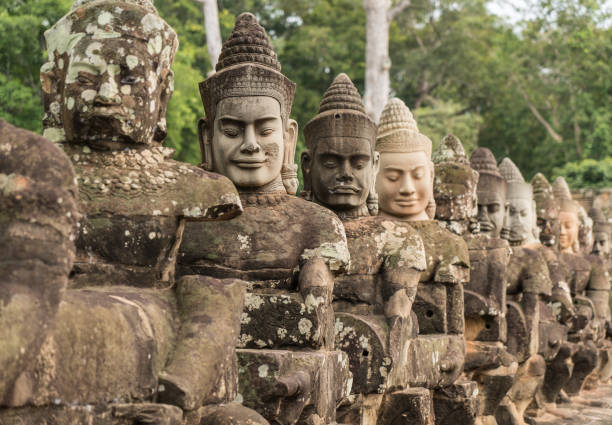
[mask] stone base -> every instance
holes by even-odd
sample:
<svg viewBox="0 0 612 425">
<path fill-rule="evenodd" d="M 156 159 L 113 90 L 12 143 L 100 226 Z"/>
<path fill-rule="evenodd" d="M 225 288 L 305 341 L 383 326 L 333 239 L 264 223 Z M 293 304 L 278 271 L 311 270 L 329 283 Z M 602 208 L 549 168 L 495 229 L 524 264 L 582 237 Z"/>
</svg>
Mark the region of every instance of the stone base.
<svg viewBox="0 0 612 425">
<path fill-rule="evenodd" d="M 478 396 L 478 388 L 476 382 L 464 380 L 459 380 L 458 382 L 450 386 L 439 389 L 435 391 L 433 400 L 436 425 L 474 425 L 480 408 L 480 402 Z"/>
<path fill-rule="evenodd" d="M 336 406 L 339 401 L 349 395 L 352 383 L 348 367 L 348 359 L 345 353 L 338 351 L 320 351 L 306 352 L 300 351 L 236 349 L 238 364 L 239 393 L 237 401 L 261 414 L 268 421 L 282 425 L 303 421 L 310 417 L 316 417 L 326 423 L 335 422 Z"/>
</svg>

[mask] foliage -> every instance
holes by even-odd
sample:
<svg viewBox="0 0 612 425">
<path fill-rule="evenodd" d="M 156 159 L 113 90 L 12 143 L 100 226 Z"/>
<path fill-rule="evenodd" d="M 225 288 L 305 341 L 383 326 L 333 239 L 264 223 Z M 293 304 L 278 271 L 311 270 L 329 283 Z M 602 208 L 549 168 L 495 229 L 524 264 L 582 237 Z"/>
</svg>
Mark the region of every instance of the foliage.
<svg viewBox="0 0 612 425">
<path fill-rule="evenodd" d="M 607 188 L 612 187 L 612 157 L 607 157 L 598 161 L 591 159 L 586 159 L 581 161 L 568 163 L 561 167 L 555 168 L 553 172 L 554 177 L 563 176 L 566 180 L 569 186 L 573 188 Z"/>
<path fill-rule="evenodd" d="M 511 157 L 528 179 L 539 170 L 550 176 L 555 172 L 575 173 L 577 184 L 599 184 L 592 176 L 603 175 L 607 185 L 606 160 L 595 161 L 612 155 L 612 30 L 602 0 L 536 0 L 534 7 L 513 26 L 489 11 L 489 0 L 412 0 L 411 5 L 395 18 L 390 29 L 390 44 L 392 93 L 405 101 L 413 111 L 421 130 L 437 144 L 446 133 L 454 133 L 462 140 L 468 152 L 477 145 L 490 147 L 500 161 L 505 156 Z M 269 33 L 286 75 L 298 84 L 292 114 L 302 129 L 316 113 L 323 94 L 337 73 L 346 72 L 363 94 L 365 55 L 365 16 L 362 0 L 218 0 L 221 32 L 224 39 L 229 36 L 236 16 L 246 9 L 256 14 Z M 40 132 L 42 113 L 38 73 L 44 57 L 42 32 L 69 10 L 72 0 L 0 0 L 0 116 L 20 126 Z M 179 34 L 180 46 L 174 65 L 175 91 L 168 109 L 169 132 L 166 144 L 177 149 L 177 159 L 198 163 L 197 121 L 204 114 L 197 85 L 211 71 L 201 4 L 198 0 L 156 0 L 155 4 L 161 14 Z M 304 147 L 301 130 L 296 159 Z"/>
</svg>

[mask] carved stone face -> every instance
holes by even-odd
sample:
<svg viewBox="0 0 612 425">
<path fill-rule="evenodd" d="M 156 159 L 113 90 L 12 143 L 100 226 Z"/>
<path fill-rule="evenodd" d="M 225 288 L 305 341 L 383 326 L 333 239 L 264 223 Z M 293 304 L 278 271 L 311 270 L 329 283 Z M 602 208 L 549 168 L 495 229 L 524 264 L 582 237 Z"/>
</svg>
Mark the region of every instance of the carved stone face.
<svg viewBox="0 0 612 425">
<path fill-rule="evenodd" d="M 213 167 L 215 171 L 228 177 L 236 186 L 254 188 L 263 186 L 279 179 L 283 160 L 285 138 L 279 102 L 273 98 L 264 96 L 227 97 L 218 102 L 212 138 L 212 147 Z"/>
<path fill-rule="evenodd" d="M 518 244 L 523 244 L 533 237 L 533 227 L 535 223 L 534 210 L 534 204 L 532 200 L 524 198 L 509 198 L 507 201 L 507 205 L 505 221 L 505 225 L 508 230 L 508 239 L 511 243 Z"/>
<path fill-rule="evenodd" d="M 378 156 L 373 154 L 370 143 L 365 139 L 330 138 L 319 141 L 315 150 L 310 172 L 311 177 L 312 191 L 315 198 L 324 205 L 335 210 L 350 209 L 365 205 L 370 189 L 373 185 L 378 165 Z"/>
<path fill-rule="evenodd" d="M 579 222 L 578 218 L 575 214 L 567 212 L 560 212 L 560 222 L 561 226 L 560 235 L 560 242 L 561 250 L 567 252 L 573 252 L 573 246 L 577 243 L 578 237 Z"/>
<path fill-rule="evenodd" d="M 480 231 L 482 234 L 492 238 L 499 238 L 504 221 L 505 207 L 505 199 L 502 193 L 487 191 L 478 191 L 478 212 L 477 217 L 480 227 Z"/>
<path fill-rule="evenodd" d="M 376 181 L 376 188 L 379 198 L 379 206 L 381 211 L 393 216 L 410 221 L 427 220 L 428 218 L 425 210 L 432 194 L 433 174 L 433 165 L 424 152 L 412 152 L 408 153 L 381 153 L 380 168 Z"/>
<path fill-rule="evenodd" d="M 592 253 L 600 257 L 607 258 L 610 253 L 610 235 L 606 232 L 596 232 L 592 234 L 594 238 L 594 243 Z"/>
<path fill-rule="evenodd" d="M 551 247 L 555 245 L 560 231 L 560 226 L 559 213 L 557 209 L 550 208 L 545 210 L 541 210 L 537 218 L 537 226 L 539 229 L 539 238 L 542 244 L 546 246 Z"/>
<path fill-rule="evenodd" d="M 156 57 L 148 53 L 146 43 L 132 38 L 129 44 L 122 38 L 97 39 L 90 37 L 84 37 L 72 49 L 67 67 L 61 110 L 67 141 L 86 142 L 91 145 L 109 148 L 123 144 L 150 144 L 153 139 L 159 120 L 163 119 L 168 98 L 166 90 L 168 84 L 169 70 L 159 71 Z"/>
</svg>

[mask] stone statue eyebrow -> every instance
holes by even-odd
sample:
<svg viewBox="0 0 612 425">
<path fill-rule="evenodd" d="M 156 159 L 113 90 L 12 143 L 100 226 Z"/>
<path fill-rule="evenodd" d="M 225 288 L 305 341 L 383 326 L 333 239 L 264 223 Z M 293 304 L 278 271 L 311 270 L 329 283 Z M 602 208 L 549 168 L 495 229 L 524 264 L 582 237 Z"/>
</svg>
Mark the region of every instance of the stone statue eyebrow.
<svg viewBox="0 0 612 425">
<path fill-rule="evenodd" d="M 77 61 L 76 62 L 72 62 L 69 67 L 78 68 L 85 68 L 89 71 L 98 75 L 100 70 L 99 67 L 93 64 L 87 62 Z"/>
<path fill-rule="evenodd" d="M 396 171 L 403 172 L 407 170 L 405 168 L 393 165 L 388 165 L 383 168 L 385 170 Z M 423 168 L 426 166 L 424 165 L 417 165 L 413 167 L 407 169 L 409 171 L 413 171 L 419 168 Z"/>
<path fill-rule="evenodd" d="M 240 118 L 234 116 L 228 115 L 224 115 L 217 118 L 221 121 L 225 120 L 226 121 L 244 122 L 244 120 Z M 267 121 L 272 120 L 279 118 L 278 116 L 270 115 L 271 116 L 266 116 L 260 117 L 255 120 L 255 122 Z"/>
</svg>

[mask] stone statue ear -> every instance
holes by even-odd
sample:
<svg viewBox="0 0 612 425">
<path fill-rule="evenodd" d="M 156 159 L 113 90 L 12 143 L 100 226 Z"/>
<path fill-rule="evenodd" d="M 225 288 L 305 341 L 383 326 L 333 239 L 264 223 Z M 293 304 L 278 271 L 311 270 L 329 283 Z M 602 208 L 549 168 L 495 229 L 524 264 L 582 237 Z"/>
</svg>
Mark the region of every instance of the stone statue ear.
<svg viewBox="0 0 612 425">
<path fill-rule="evenodd" d="M 303 188 L 300 193 L 300 197 L 307 200 L 312 201 L 313 199 L 312 192 L 311 179 L 312 161 L 313 159 L 310 151 L 307 149 L 302 152 L 300 159 L 301 166 L 303 178 Z"/>
<path fill-rule="evenodd" d="M 159 110 L 154 137 L 154 141 L 161 143 L 167 136 L 167 126 L 166 117 L 167 107 L 174 88 L 174 74 L 172 70 L 168 70 L 165 76 L 162 80 L 161 84 L 159 100 Z"/>
<path fill-rule="evenodd" d="M 281 176 L 283 184 L 288 194 L 292 195 L 296 194 L 299 183 L 297 176 L 297 166 L 295 163 L 295 154 L 298 132 L 298 122 L 288 118 L 284 136 L 284 151 L 283 162 L 281 172 Z"/>
<path fill-rule="evenodd" d="M 376 178 L 379 170 L 380 162 L 380 156 L 379 152 L 374 151 L 372 159 L 372 167 L 373 177 L 371 181 L 371 184 L 366 202 L 367 207 L 369 212 L 372 216 L 378 215 L 379 208 L 378 204 L 379 202 L 378 195 L 376 191 Z"/>
<path fill-rule="evenodd" d="M 208 171 L 213 171 L 212 148 L 209 136 L 209 131 L 212 131 L 209 127 L 208 120 L 204 117 L 199 120 L 198 125 L 198 138 L 201 152 L 201 156 L 202 160 L 199 166 Z"/>
</svg>

